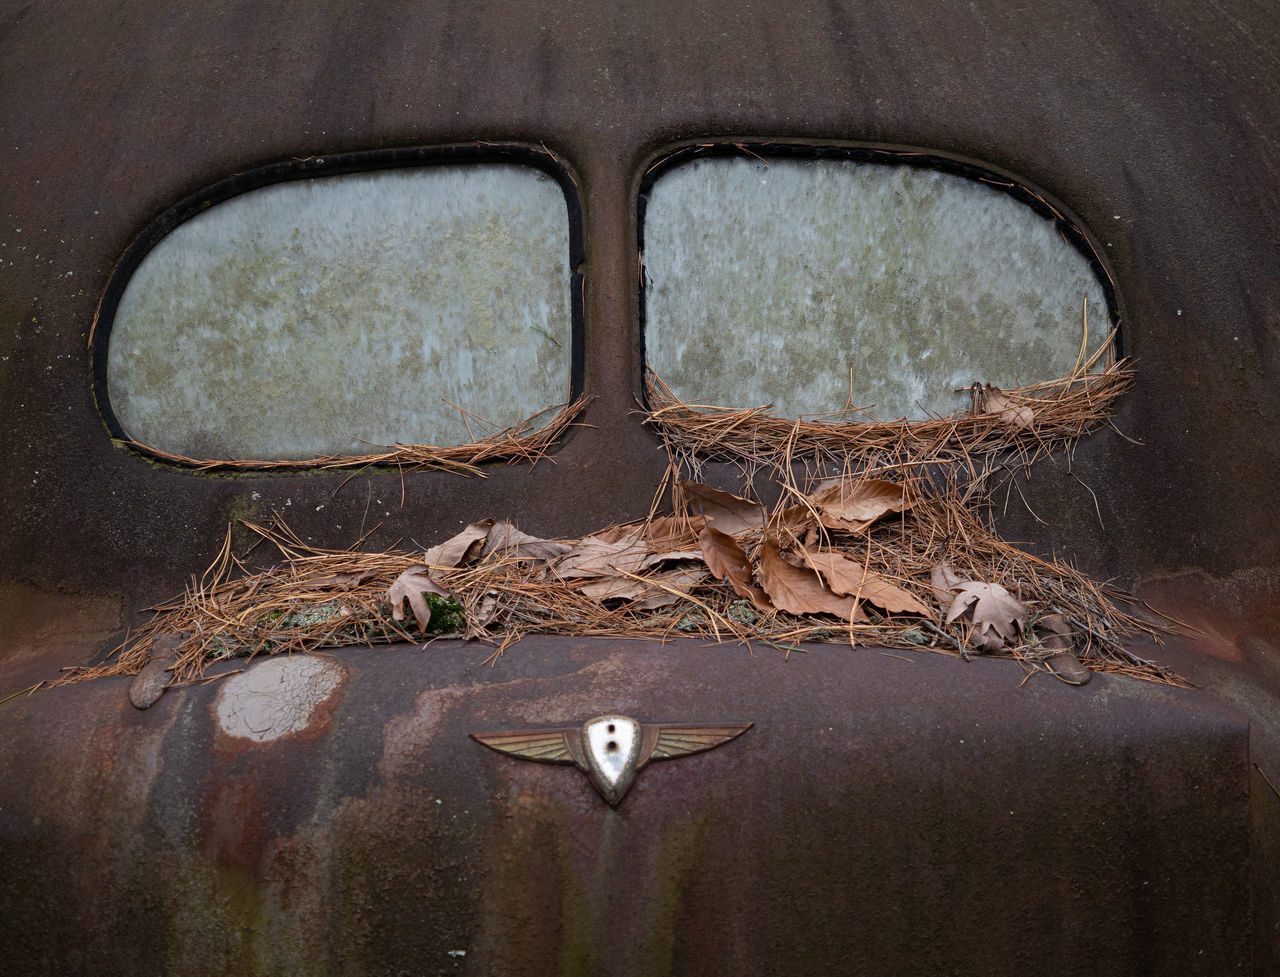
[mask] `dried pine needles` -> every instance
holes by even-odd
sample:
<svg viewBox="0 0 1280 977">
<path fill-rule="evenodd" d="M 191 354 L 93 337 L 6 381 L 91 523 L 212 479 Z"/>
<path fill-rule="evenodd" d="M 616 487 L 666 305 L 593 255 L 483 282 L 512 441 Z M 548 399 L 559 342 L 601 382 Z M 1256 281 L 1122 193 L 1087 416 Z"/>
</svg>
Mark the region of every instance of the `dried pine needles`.
<svg viewBox="0 0 1280 977">
<path fill-rule="evenodd" d="M 660 432 L 675 457 L 688 466 L 703 458 L 731 459 L 749 468 L 773 469 L 795 462 L 867 471 L 882 463 L 890 468 L 962 460 L 973 470 L 990 466 L 999 455 L 1023 466 L 1056 451 L 1069 450 L 1078 438 L 1108 421 L 1113 402 L 1132 386 L 1133 372 L 1127 361 L 1113 359 L 1113 344 L 1109 339 L 1086 359 L 1084 341 L 1073 372 L 1060 379 L 1005 391 L 976 383 L 970 388 L 972 408 L 959 414 L 913 421 L 868 419 L 865 411 L 850 405 L 843 411 L 806 419 L 774 416 L 769 405 L 739 410 L 681 402 L 654 373 L 646 376 L 647 422 Z"/>
<path fill-rule="evenodd" d="M 990 502 L 996 474 L 1073 444 L 1076 437 L 1108 420 L 1111 403 L 1132 381 L 1125 364 L 1107 362 L 1095 373 L 1105 348 L 1062 380 L 1006 392 L 975 384 L 970 411 L 918 422 L 859 422 L 847 415 L 804 421 L 774 417 L 764 409 L 736 411 L 681 403 L 653 376 L 646 420 L 662 434 L 671 464 L 661 495 L 673 511 L 628 526 L 614 526 L 575 540 L 539 539 L 502 520 L 485 519 L 424 553 L 324 550 L 306 545 L 283 526 L 250 526 L 279 549 L 282 563 L 251 573 L 231 554 L 229 539 L 213 566 L 181 596 L 166 604 L 101 667 L 74 671 L 62 681 L 138 671 L 160 655 L 173 683 L 198 680 L 210 662 L 231 657 L 456 636 L 489 642 L 497 656 L 526 633 L 666 639 L 683 636 L 768 646 L 790 654 L 812 641 L 932 651 L 952 655 L 1000 654 L 1078 685 L 1096 670 L 1180 685 L 1182 680 L 1127 648 L 1125 638 L 1158 630 L 1125 610 L 1122 598 L 1063 562 L 1038 558 L 1003 541 L 990 524 Z M 752 476 L 767 476 L 782 492 L 772 507 L 704 484 L 697 478 L 708 457 L 733 459 Z"/>
<path fill-rule="evenodd" d="M 589 398 L 581 397 L 573 402 L 544 410 L 509 428 L 493 430 L 496 426 L 465 411 L 460 411 L 470 433 L 474 425 L 491 432 L 463 444 L 447 446 L 413 444 L 386 446 L 385 450 L 358 455 L 327 455 L 295 460 L 197 459 L 163 450 L 137 441 L 122 442 L 158 458 L 200 470 L 259 470 L 313 468 L 360 468 L 370 466 L 396 467 L 406 471 L 441 470 L 483 477 L 482 464 L 501 459 L 511 464 L 534 462 L 543 458 L 581 414 L 589 402 Z"/>
</svg>

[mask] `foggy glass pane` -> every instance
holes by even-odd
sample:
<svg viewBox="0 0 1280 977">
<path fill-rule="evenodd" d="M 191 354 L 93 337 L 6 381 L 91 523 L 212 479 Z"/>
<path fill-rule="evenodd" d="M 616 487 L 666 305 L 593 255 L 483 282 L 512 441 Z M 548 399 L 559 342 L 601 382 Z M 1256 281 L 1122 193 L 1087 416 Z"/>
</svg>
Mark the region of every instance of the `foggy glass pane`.
<svg viewBox="0 0 1280 977">
<path fill-rule="evenodd" d="M 1017 200 L 983 183 L 934 170 L 837 160 L 711 158 L 680 165 L 660 176 L 652 187 L 643 224 L 646 285 L 646 351 L 649 365 L 682 400 L 741 408 L 773 402 L 786 417 L 837 410 L 849 400 L 881 419 L 947 414 L 969 402 L 953 390 L 981 380 L 1005 388 L 1057 378 L 1073 369 L 1083 336 L 1083 304 L 1088 299 L 1091 351 L 1097 348 L 1108 328 L 1108 308 L 1102 286 L 1084 257 L 1064 240 L 1054 225 Z"/>
<path fill-rule="evenodd" d="M 192 458 L 298 459 L 323 454 L 363 454 L 390 443 L 462 444 L 472 440 L 456 406 L 503 427 L 570 397 L 571 321 L 568 209 L 558 183 L 534 168 L 504 164 L 462 164 L 368 172 L 279 183 L 232 198 L 179 225 L 148 253 L 131 278 L 117 309 L 108 344 L 108 392 L 117 420 L 133 440 Z M 476 438 L 490 430 L 472 423 Z"/>
</svg>

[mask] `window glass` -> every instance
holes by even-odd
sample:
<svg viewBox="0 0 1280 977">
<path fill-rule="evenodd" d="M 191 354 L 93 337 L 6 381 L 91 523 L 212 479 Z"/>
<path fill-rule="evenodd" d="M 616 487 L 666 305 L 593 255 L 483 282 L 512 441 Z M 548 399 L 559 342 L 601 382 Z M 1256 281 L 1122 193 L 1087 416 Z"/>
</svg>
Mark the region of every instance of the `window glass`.
<svg viewBox="0 0 1280 977">
<path fill-rule="evenodd" d="M 678 397 L 689 402 L 748 408 L 771 402 L 787 417 L 838 410 L 850 399 L 879 419 L 947 414 L 969 402 L 957 389 L 981 380 L 1006 388 L 1059 378 L 1072 370 L 1081 346 L 1084 302 L 1088 301 L 1091 352 L 1109 331 L 1107 291 L 1082 253 L 1066 241 L 1055 224 L 1004 191 L 975 179 L 927 168 L 839 159 L 712 157 L 674 165 L 659 174 L 648 190 L 642 225 L 647 363 Z"/>
<path fill-rule="evenodd" d="M 189 458 L 301 459 L 321 455 L 360 455 L 394 443 L 451 445 L 469 442 L 493 430 L 474 419 L 469 430 L 457 408 L 502 428 L 570 398 L 572 337 L 570 230 L 565 193 L 555 181 L 534 167 L 503 163 L 460 163 L 351 173 L 275 183 L 217 203 L 175 228 L 144 256 L 122 293 L 110 329 L 105 366 L 109 403 L 126 437 Z"/>
</svg>

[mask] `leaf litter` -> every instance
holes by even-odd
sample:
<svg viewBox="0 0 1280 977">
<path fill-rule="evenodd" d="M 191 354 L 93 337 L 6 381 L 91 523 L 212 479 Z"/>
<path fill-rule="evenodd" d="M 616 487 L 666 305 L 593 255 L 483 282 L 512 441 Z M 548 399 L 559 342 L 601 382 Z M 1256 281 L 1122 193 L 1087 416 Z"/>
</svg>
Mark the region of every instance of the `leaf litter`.
<svg viewBox="0 0 1280 977">
<path fill-rule="evenodd" d="M 1030 674 L 1041 670 L 1080 685 L 1096 670 L 1181 686 L 1186 681 L 1126 648 L 1125 638 L 1162 630 L 1126 610 L 1126 599 L 1061 561 L 1043 559 L 1003 541 L 992 526 L 992 497 L 998 478 L 1055 450 L 1069 450 L 1076 438 L 1108 420 L 1111 404 L 1132 382 L 1127 365 L 1110 361 L 1093 373 L 1101 351 L 1062 380 L 1007 392 L 974 383 L 972 409 L 922 422 L 858 420 L 849 413 L 811 421 L 776 418 L 764 408 L 738 410 L 682 404 L 652 375 L 646 421 L 662 435 L 670 466 L 648 519 L 570 539 L 538 539 L 505 520 L 485 518 L 425 552 L 329 550 L 306 545 L 279 519 L 271 526 L 244 524 L 278 548 L 283 561 L 254 572 L 231 553 L 230 534 L 212 566 L 96 667 L 72 669 L 58 682 L 139 672 L 163 650 L 172 685 L 201 680 L 209 663 L 227 658 L 455 637 L 490 643 L 496 658 L 527 633 L 666 639 L 693 636 L 800 652 L 800 642 L 819 641 L 960 655 L 993 654 L 1018 659 Z M 700 480 L 708 459 L 735 460 L 753 486 L 761 474 L 782 488 L 773 507 Z M 658 515 L 664 498 L 672 511 Z"/>
</svg>

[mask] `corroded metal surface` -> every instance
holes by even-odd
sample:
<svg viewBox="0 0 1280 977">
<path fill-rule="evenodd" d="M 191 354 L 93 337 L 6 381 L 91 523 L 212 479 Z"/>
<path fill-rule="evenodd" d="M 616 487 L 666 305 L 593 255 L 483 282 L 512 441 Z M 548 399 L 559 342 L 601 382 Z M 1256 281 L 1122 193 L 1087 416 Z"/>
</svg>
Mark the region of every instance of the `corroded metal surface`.
<svg viewBox="0 0 1280 977">
<path fill-rule="evenodd" d="M 641 648 L 645 679 L 601 644 L 522 643 L 491 672 L 462 652 L 339 657 L 347 676 L 297 730 L 266 743 L 229 735 L 215 724 L 217 686 L 169 691 L 144 713 L 128 704 L 126 679 L 8 700 L 0 708 L 0 896 L 6 971 L 285 972 L 694 972 L 845 972 L 868 960 L 971 973 L 1030 972 L 1052 946 L 1051 971 L 1239 971 L 1250 924 L 1256 973 L 1280 970 L 1280 707 L 1278 347 L 1280 343 L 1280 131 L 1274 126 L 1280 22 L 1276 5 L 1132 4 L 1076 0 L 940 5 L 919 0 L 796 6 L 512 0 L 450 4 L 174 5 L 142 0 L 125 6 L 6 4 L 0 10 L 0 414 L 6 421 L 0 488 L 0 686 L 12 691 L 100 657 L 146 607 L 179 591 L 218 551 L 228 524 L 282 512 L 305 541 L 342 547 L 377 525 L 370 545 L 439 542 L 478 516 L 507 516 L 538 536 L 574 536 L 645 513 L 665 459 L 633 414 L 641 373 L 634 201 L 646 167 L 673 146 L 714 140 L 843 140 L 931 148 L 1012 172 L 1060 198 L 1098 238 L 1123 296 L 1125 342 L 1141 369 L 1116 425 L 1080 447 L 1071 468 L 1043 466 L 1022 490 L 1045 526 L 1011 506 L 1000 518 L 1008 534 L 1129 585 L 1203 633 L 1159 649 L 1207 690 L 1190 696 L 1098 678 L 1082 689 L 1022 677 L 1009 666 L 820 656 L 780 663 L 732 652 L 733 668 L 706 668 L 696 652 Z M 587 418 L 548 465 L 493 468 L 486 480 L 383 472 L 209 477 L 155 464 L 112 444 L 91 393 L 86 338 L 110 270 L 147 223 L 184 195 L 260 164 L 345 151 L 484 140 L 543 144 L 573 165 L 584 200 Z M 648 770 L 617 811 L 600 804 L 584 780 L 566 797 L 552 766 L 462 764 L 471 730 L 547 725 L 610 708 L 649 721 L 685 714 L 757 718 L 749 764 L 718 751 Z M 1242 807 L 1243 729 L 1210 696 L 1251 720 L 1250 808 Z M 628 926 L 625 952 L 600 943 L 603 922 Z M 1241 824 L 1251 818 L 1253 901 Z M 973 722 L 999 724 L 983 744 Z"/>
<path fill-rule="evenodd" d="M 0 562 L 9 574 L 52 590 L 114 590 L 136 608 L 171 595 L 215 548 L 228 521 L 285 510 L 303 536 L 338 545 L 381 519 L 374 544 L 414 535 L 428 546 L 478 515 L 510 516 L 538 535 L 576 535 L 645 512 L 663 457 L 632 413 L 641 375 L 634 196 L 646 165 L 672 143 L 717 139 L 853 140 L 932 148 L 1011 171 L 1061 198 L 1096 236 L 1125 298 L 1126 347 L 1143 363 L 1136 388 L 1117 425 L 1140 445 L 1105 432 L 1081 448 L 1074 471 L 1092 486 L 1099 503 L 1064 470 L 1043 470 L 1025 492 L 1047 527 L 1016 513 L 1006 518 L 1014 535 L 1072 555 L 1100 577 L 1134 580 L 1183 568 L 1222 578 L 1244 567 L 1276 567 L 1280 511 L 1268 502 L 1280 469 L 1279 440 L 1264 433 L 1280 408 L 1274 377 L 1280 312 L 1277 209 L 1258 205 L 1278 193 L 1276 132 L 1251 122 L 1272 115 L 1279 14 L 1267 7 L 1234 17 L 1188 2 L 1149 15 L 1082 0 L 939 10 L 919 3 L 810 8 L 782 19 L 728 5 L 553 5 L 525 0 L 395 12 L 314 5 L 303 19 L 286 12 L 203 9 L 177 16 L 165 5 L 140 3 L 116 14 L 95 6 L 68 24 L 49 7 L 9 8 L 2 109 L 5 131 L 26 133 L 5 146 L 0 355 L 7 377 L 0 403 L 9 425 Z M 85 379 L 85 339 L 109 271 L 149 220 L 192 191 L 265 162 L 392 146 L 472 140 L 545 143 L 577 171 L 587 225 L 585 390 L 596 397 L 586 423 L 533 481 L 523 465 L 463 484 L 445 474 L 415 479 L 403 509 L 398 473 L 366 473 L 335 494 L 341 475 L 218 479 L 157 467 L 110 444 Z M 90 513 L 74 533 L 48 532 L 51 514 Z M 1088 50 L 1089 71 L 1069 55 Z M 1186 532 L 1166 531 L 1196 513 Z"/>
<path fill-rule="evenodd" d="M 1203 695 L 1102 676 L 1081 690 L 1042 676 L 1023 686 L 1016 664 L 821 648 L 787 660 L 772 650 L 530 638 L 491 669 L 482 649 L 455 643 L 335 654 L 342 683 L 298 725 L 289 720 L 274 738 L 249 739 L 226 727 L 222 706 L 237 681 L 278 665 L 264 660 L 215 685 L 172 689 L 146 713 L 127 705 L 125 679 L 56 690 L 4 704 L 0 762 L 6 772 L 0 875 L 8 959 L 18 973 L 65 973 L 73 950 L 117 973 L 453 973 L 475 973 L 744 974 L 814 973 L 1107 974 L 1174 971 L 1194 957 L 1202 973 L 1233 973 L 1248 960 L 1248 920 L 1235 910 L 1237 891 L 1246 888 L 1249 819 L 1247 726 Z M 602 804 L 586 779 L 549 764 L 505 762 L 468 738 L 474 728 L 535 727 L 605 708 L 640 718 L 704 714 L 712 707 L 758 717 L 748 740 L 647 769 L 617 808 Z M 291 685 L 278 693 L 283 709 L 297 693 Z"/>
</svg>

